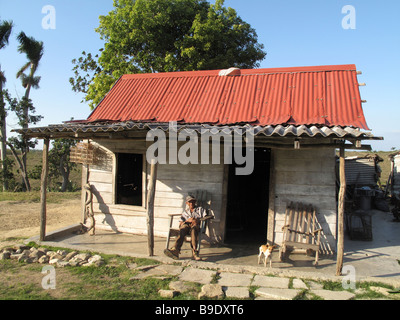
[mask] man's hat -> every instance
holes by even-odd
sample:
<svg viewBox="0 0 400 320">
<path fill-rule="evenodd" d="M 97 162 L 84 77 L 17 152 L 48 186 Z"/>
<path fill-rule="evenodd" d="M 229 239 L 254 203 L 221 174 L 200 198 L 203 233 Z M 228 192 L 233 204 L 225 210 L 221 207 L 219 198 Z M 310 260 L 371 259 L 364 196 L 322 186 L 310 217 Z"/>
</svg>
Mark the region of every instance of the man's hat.
<svg viewBox="0 0 400 320">
<path fill-rule="evenodd" d="M 190 195 L 186 197 L 186 202 L 195 201 L 196 201 L 196 198 Z"/>
</svg>

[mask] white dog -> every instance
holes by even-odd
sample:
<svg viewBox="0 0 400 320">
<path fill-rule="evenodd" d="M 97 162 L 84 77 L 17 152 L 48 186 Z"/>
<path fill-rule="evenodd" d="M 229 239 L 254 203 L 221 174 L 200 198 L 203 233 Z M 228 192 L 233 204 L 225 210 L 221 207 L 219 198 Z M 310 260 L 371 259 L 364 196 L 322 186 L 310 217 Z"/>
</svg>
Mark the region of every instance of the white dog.
<svg viewBox="0 0 400 320">
<path fill-rule="evenodd" d="M 264 266 L 266 267 L 268 257 L 270 260 L 270 269 L 272 266 L 272 257 L 271 255 L 273 250 L 276 246 L 277 245 L 273 245 L 265 244 L 267 245 L 262 245 L 259 247 L 258 264 L 260 264 L 261 263 L 262 255 L 264 255 Z"/>
</svg>

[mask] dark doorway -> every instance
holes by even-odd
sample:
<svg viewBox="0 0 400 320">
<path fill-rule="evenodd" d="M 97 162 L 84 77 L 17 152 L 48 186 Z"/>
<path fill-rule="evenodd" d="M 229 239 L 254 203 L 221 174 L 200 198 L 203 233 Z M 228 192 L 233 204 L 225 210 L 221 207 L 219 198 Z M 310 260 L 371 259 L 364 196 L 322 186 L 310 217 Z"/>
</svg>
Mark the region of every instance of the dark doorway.
<svg viewBox="0 0 400 320">
<path fill-rule="evenodd" d="M 142 172 L 143 168 L 143 155 L 141 154 L 119 153 L 117 156 L 117 181 L 116 200 L 116 204 L 122 204 L 131 205 L 142 206 L 142 184 L 143 176 Z"/>
<path fill-rule="evenodd" d="M 228 181 L 228 196 L 225 237 L 225 242 L 233 244 L 245 244 L 254 243 L 259 245 L 266 242 L 267 236 L 267 222 L 269 198 L 269 187 L 270 165 L 271 153 L 270 149 L 260 148 L 255 148 L 254 157 L 254 169 L 252 174 L 248 175 L 235 175 L 235 168 L 239 166 L 235 164 L 230 165 Z"/>
</svg>

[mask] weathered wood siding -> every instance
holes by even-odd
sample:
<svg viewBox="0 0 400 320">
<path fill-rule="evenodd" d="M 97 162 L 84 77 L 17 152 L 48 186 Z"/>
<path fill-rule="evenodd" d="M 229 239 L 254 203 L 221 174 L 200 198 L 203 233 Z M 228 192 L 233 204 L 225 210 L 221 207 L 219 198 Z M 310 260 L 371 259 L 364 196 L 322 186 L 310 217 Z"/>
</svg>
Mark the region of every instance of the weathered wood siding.
<svg viewBox="0 0 400 320">
<path fill-rule="evenodd" d="M 210 165 L 195 164 L 181 165 L 183 164 L 167 165 L 159 164 L 157 177 L 154 216 L 154 235 L 159 236 L 166 236 L 169 228 L 169 214 L 182 212 L 185 207 L 185 198 L 189 193 L 198 189 L 207 189 L 212 195 L 212 209 L 216 218 L 209 223 L 209 235 L 212 241 L 221 241 L 220 223 L 222 202 L 223 164 Z M 102 141 L 98 143 L 104 148 L 108 149 L 108 161 L 99 166 L 89 166 L 89 176 L 88 180 L 94 190 L 94 207 L 96 223 L 96 228 L 138 234 L 147 234 L 145 204 L 141 207 L 115 204 L 114 178 L 115 174 L 115 153 L 125 152 L 146 154 L 146 143 L 134 141 Z M 149 177 L 149 165 L 145 161 L 144 170 L 144 177 Z M 147 187 L 147 182 L 143 186 L 145 199 Z"/>
<path fill-rule="evenodd" d="M 299 201 L 313 204 L 317 209 L 319 222 L 323 229 L 322 248 L 326 251 L 336 250 L 335 244 L 337 212 L 335 181 L 335 150 L 331 148 L 321 148 L 317 149 L 273 149 L 274 193 L 274 202 L 275 218 L 272 230 L 275 242 L 280 244 L 282 240 L 282 229 L 286 205 L 289 201 Z M 197 189 L 207 189 L 212 195 L 212 207 L 215 217 L 210 223 L 210 229 L 209 236 L 212 241 L 222 241 L 224 234 L 224 226 L 226 210 L 224 202 L 226 198 L 226 182 L 224 185 L 224 166 L 222 159 L 220 164 L 211 164 L 165 165 L 159 164 L 156 188 L 155 204 L 154 231 L 156 236 L 166 236 L 169 226 L 169 213 L 180 213 L 184 210 L 185 198 L 188 193 Z M 98 141 L 105 153 L 102 163 L 96 166 L 89 166 L 88 180 L 94 190 L 94 208 L 97 228 L 137 234 L 146 234 L 147 230 L 146 221 L 146 206 L 115 205 L 115 167 L 116 161 L 115 154 L 124 152 L 145 154 L 147 147 L 146 142 L 134 141 Z M 145 160 L 144 169 L 144 200 L 146 195 L 149 166 Z"/>
<path fill-rule="evenodd" d="M 335 150 L 332 148 L 320 148 L 318 149 L 312 149 L 288 150 L 278 149 L 274 150 L 275 190 L 275 243 L 282 244 L 282 228 L 284 224 L 285 209 L 287 204 L 292 201 L 313 204 L 317 210 L 317 218 L 323 230 L 321 245 L 322 249 L 327 252 L 336 250 L 336 232 L 337 214 L 335 175 Z"/>
<path fill-rule="evenodd" d="M 393 184 L 393 188 L 395 192 L 400 192 L 400 155 L 396 155 L 393 160 L 394 161 Z"/>
</svg>

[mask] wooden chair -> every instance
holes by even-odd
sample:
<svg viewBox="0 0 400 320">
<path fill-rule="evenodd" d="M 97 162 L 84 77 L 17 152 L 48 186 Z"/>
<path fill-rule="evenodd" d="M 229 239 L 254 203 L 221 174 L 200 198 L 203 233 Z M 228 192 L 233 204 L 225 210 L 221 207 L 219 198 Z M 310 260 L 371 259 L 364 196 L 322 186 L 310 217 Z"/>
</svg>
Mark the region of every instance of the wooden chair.
<svg viewBox="0 0 400 320">
<path fill-rule="evenodd" d="M 315 265 L 319 264 L 318 263 L 320 242 L 322 229 L 319 226 L 317 221 L 315 208 L 311 205 L 306 205 L 302 203 L 295 203 L 291 202 L 286 208 L 285 217 L 285 222 L 282 228 L 283 234 L 283 240 L 279 252 L 280 260 L 282 261 L 288 247 L 293 248 L 298 248 L 307 250 L 311 249 L 315 251 Z"/>
<path fill-rule="evenodd" d="M 214 218 L 211 211 L 211 194 L 206 190 L 196 190 L 193 194 L 189 194 L 196 198 L 197 202 L 197 206 L 199 206 L 206 210 L 206 216 L 201 219 L 200 230 L 198 238 L 197 250 L 200 254 L 200 248 L 202 236 L 206 233 L 207 225 L 209 220 Z M 179 213 L 177 214 L 169 214 L 170 219 L 169 230 L 167 237 L 166 244 L 166 249 L 170 248 L 169 247 L 169 243 L 172 237 L 176 237 L 175 238 L 179 236 L 179 227 L 174 225 L 174 221 L 179 219 L 183 213 Z M 187 238 L 191 238 L 188 235 Z"/>
</svg>

